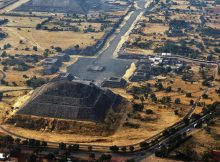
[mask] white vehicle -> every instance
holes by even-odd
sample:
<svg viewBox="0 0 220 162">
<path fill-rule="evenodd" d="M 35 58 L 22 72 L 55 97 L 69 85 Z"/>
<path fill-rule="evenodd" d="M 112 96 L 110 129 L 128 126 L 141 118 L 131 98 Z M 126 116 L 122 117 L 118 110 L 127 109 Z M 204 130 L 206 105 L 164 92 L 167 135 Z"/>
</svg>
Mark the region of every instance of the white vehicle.
<svg viewBox="0 0 220 162">
<path fill-rule="evenodd" d="M 186 132 L 190 132 L 192 130 L 190 128 L 186 130 Z"/>
</svg>

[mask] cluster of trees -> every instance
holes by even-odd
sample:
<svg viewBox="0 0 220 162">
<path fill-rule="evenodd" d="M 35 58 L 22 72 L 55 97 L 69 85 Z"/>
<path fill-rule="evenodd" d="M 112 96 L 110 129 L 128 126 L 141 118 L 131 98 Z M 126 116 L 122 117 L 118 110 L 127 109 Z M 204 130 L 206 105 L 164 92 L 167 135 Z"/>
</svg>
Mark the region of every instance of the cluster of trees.
<svg viewBox="0 0 220 162">
<path fill-rule="evenodd" d="M 3 49 L 5 50 L 12 47 L 13 46 L 9 43 L 5 44 L 4 43 Z"/>
<path fill-rule="evenodd" d="M 114 146 L 110 146 L 109 150 L 110 148 L 110 152 L 111 151 L 115 153 L 120 152 L 133 152 L 135 150 L 134 146 L 124 147 L 126 146 L 119 147 L 115 145 Z"/>
<path fill-rule="evenodd" d="M 202 35 L 210 36 L 211 37 L 218 38 L 220 35 L 220 30 L 219 29 L 215 29 L 210 27 L 206 27 L 201 29 L 200 30 Z"/>
<path fill-rule="evenodd" d="M 30 87 L 35 88 L 39 87 L 46 83 L 46 80 L 42 78 L 38 78 L 35 76 L 33 76 L 33 77 L 27 80 L 26 81 L 26 85 Z"/>
<path fill-rule="evenodd" d="M 3 25 L 9 22 L 9 20 L 7 19 L 0 19 L 0 25 Z"/>
<path fill-rule="evenodd" d="M 7 36 L 7 34 L 3 32 L 0 32 L 0 40 L 6 38 Z"/>
<path fill-rule="evenodd" d="M 80 149 L 80 148 L 79 144 L 68 145 L 68 147 L 65 143 L 61 142 L 63 143 L 59 143 L 59 149 L 63 150 L 74 151 L 79 151 Z"/>
<path fill-rule="evenodd" d="M 3 60 L 2 60 L 1 64 L 4 66 L 3 70 L 5 71 L 7 70 L 7 66 L 13 66 L 13 70 L 24 71 L 28 70 L 29 69 L 33 67 L 29 65 L 28 65 L 24 59 L 22 58 L 16 58 L 13 56 L 9 56 L 9 57 Z"/>
</svg>

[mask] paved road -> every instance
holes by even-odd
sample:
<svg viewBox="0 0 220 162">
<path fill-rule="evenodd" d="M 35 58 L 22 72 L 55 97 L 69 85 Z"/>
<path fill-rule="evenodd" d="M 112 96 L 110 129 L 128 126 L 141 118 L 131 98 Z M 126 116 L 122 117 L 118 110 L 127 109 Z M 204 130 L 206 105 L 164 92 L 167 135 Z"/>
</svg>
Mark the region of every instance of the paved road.
<svg viewBox="0 0 220 162">
<path fill-rule="evenodd" d="M 115 36 L 111 42 L 110 42 L 108 47 L 99 55 L 95 58 L 79 58 L 79 60 L 75 63 L 67 68 L 67 71 L 73 75 L 79 77 L 80 79 L 95 80 L 98 85 L 106 78 L 113 76 L 120 77 L 122 77 L 130 66 L 133 61 L 134 60 L 126 60 L 118 59 L 114 58 L 115 51 L 118 50 L 118 46 L 121 42 L 121 41 L 124 37 L 134 25 L 134 24 L 143 12 L 147 10 L 145 7 L 146 2 L 144 1 L 146 0 L 139 0 L 137 4 L 138 4 L 139 8 L 134 11 L 126 22 L 123 26 L 118 33 L 115 33 Z M 97 65 L 105 68 L 106 69 L 102 72 L 91 72 L 87 70 L 89 65 L 90 66 L 92 65 Z"/>
</svg>

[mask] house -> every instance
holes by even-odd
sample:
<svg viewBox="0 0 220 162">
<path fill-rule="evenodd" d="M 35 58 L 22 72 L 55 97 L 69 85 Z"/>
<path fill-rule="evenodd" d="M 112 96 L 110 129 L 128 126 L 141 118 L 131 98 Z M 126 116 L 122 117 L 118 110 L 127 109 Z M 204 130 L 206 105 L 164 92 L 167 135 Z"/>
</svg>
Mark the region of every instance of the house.
<svg viewBox="0 0 220 162">
<path fill-rule="evenodd" d="M 127 82 L 122 78 L 115 77 L 111 77 L 103 81 L 101 86 L 103 87 L 118 88 L 124 88 L 125 87 Z"/>
</svg>

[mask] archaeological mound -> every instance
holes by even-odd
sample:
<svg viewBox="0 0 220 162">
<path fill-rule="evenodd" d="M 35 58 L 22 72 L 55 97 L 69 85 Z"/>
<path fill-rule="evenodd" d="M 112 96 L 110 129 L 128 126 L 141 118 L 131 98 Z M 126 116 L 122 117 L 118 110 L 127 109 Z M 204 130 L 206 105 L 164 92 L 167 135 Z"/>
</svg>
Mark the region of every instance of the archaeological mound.
<svg viewBox="0 0 220 162">
<path fill-rule="evenodd" d="M 75 133 L 101 135 L 105 135 L 112 134 L 117 128 L 121 116 L 124 103 L 125 103 L 121 96 L 115 94 L 109 90 L 105 90 L 98 87 L 91 82 L 85 81 L 73 81 L 59 80 L 61 81 L 50 82 L 35 90 L 33 94 L 13 116 L 6 120 L 6 124 L 14 124 L 15 126 L 33 129 L 48 131 L 56 131 L 70 133 Z"/>
</svg>

